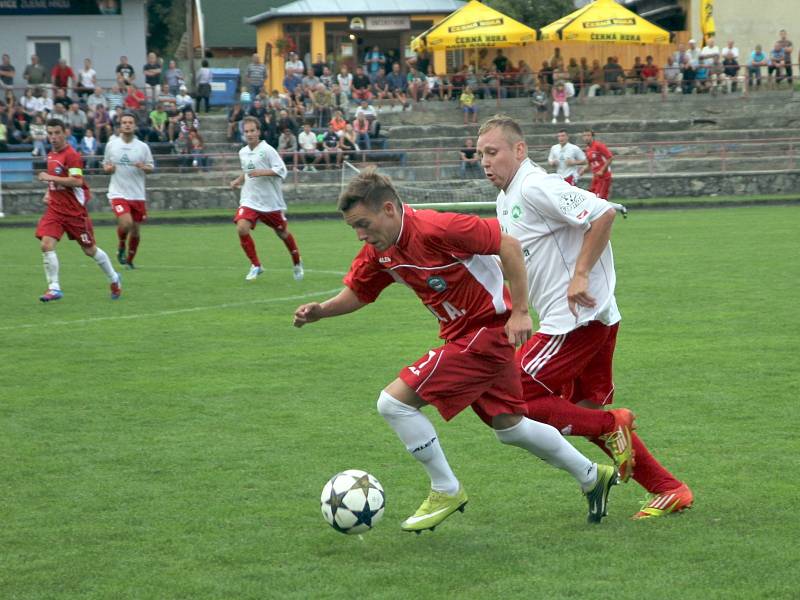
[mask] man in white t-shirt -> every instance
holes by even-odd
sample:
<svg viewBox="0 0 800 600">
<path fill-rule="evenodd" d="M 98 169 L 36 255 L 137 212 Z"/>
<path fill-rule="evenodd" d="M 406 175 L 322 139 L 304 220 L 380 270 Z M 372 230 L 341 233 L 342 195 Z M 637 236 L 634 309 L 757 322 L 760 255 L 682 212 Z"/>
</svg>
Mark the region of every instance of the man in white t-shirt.
<svg viewBox="0 0 800 600">
<path fill-rule="evenodd" d="M 241 121 L 246 144 L 239 152 L 240 163 L 243 172 L 229 184 L 234 189 L 241 188 L 240 205 L 234 218 L 242 248 L 252 264 L 245 279 L 254 280 L 264 272 L 259 259 L 251 233 L 259 221 L 272 228 L 285 245 L 292 258 L 294 280 L 301 281 L 304 276 L 303 264 L 293 235 L 287 230 L 286 207 L 282 191 L 282 183 L 287 174 L 286 166 L 276 150 L 260 138 L 260 122 L 256 117 L 248 116 Z"/>
<path fill-rule="evenodd" d="M 305 68 L 302 60 L 300 60 L 295 52 L 290 52 L 288 60 L 284 64 L 285 71 L 284 86 L 290 93 L 294 92 L 296 87 L 301 84 Z"/>
<path fill-rule="evenodd" d="M 135 137 L 136 125 L 136 117 L 131 113 L 124 113 L 120 120 L 119 135 L 111 138 L 106 145 L 104 155 L 103 170 L 111 176 L 107 195 L 117 219 L 118 247 L 117 257 L 120 264 L 125 265 L 130 269 L 134 268 L 134 261 L 140 241 L 140 227 L 147 217 L 145 183 L 145 175 L 153 171 L 154 163 L 149 146 Z"/>
<path fill-rule="evenodd" d="M 740 53 L 733 40 L 728 40 L 726 47 L 721 50 L 721 59 L 732 58 L 738 61 Z"/>
<path fill-rule="evenodd" d="M 571 185 L 576 185 L 580 175 L 579 165 L 586 164 L 586 156 L 582 150 L 577 146 L 569 142 L 569 136 L 565 129 L 561 129 L 557 135 L 558 143 L 552 146 L 548 158 L 548 165 L 557 167 L 557 172 L 565 181 Z"/>
<path fill-rule="evenodd" d="M 657 517 L 689 508 L 693 500 L 691 490 L 660 465 L 633 431 L 634 415 L 627 409 L 600 411 L 613 399 L 612 361 L 620 315 L 614 295 L 616 279 L 612 252 L 609 240 L 615 213 L 614 207 L 590 192 L 567 184 L 560 176 L 547 173 L 527 158 L 528 149 L 518 123 L 507 116 L 496 116 L 484 123 L 479 132 L 477 147 L 486 176 L 500 191 L 497 198 L 497 214 L 502 230 L 519 240 L 526 263 L 530 302 L 539 315 L 539 331 L 519 349 L 517 355 L 528 414 L 532 419 L 552 425 L 566 435 L 584 435 L 615 459 L 623 481 L 631 476 L 655 496 L 634 515 L 635 519 Z"/>
<path fill-rule="evenodd" d="M 719 58 L 721 54 L 720 48 L 716 44 L 714 36 L 709 36 L 706 41 L 706 43 L 700 51 L 700 60 L 705 65 L 713 65 L 715 58 Z"/>
<path fill-rule="evenodd" d="M 96 72 L 93 68 L 91 59 L 86 58 L 84 61 L 84 68 L 78 74 L 78 92 L 79 96 L 84 97 L 95 92 L 96 84 Z"/>
<path fill-rule="evenodd" d="M 298 142 L 299 152 L 304 164 L 303 171 L 317 172 L 315 166 L 321 159 L 321 154 L 318 149 L 318 142 L 317 135 L 313 132 L 309 123 L 304 123 L 303 130 L 298 136 Z"/>
</svg>

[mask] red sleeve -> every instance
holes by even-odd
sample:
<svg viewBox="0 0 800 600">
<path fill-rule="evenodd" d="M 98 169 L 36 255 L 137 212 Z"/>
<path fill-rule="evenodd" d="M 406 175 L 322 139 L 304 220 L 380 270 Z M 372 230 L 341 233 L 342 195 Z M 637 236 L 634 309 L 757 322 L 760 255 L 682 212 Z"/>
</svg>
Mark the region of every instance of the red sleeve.
<svg viewBox="0 0 800 600">
<path fill-rule="evenodd" d="M 597 147 L 597 151 L 603 156 L 609 159 L 610 159 L 614 156 L 612 154 L 606 145 L 602 143 L 598 143 Z"/>
<path fill-rule="evenodd" d="M 500 225 L 496 218 L 484 219 L 473 215 L 446 213 L 440 215 L 437 223 L 441 229 L 438 237 L 442 249 L 455 254 L 467 256 L 476 255 L 492 255 L 499 254 L 501 235 Z"/>
<path fill-rule="evenodd" d="M 378 268 L 372 248 L 365 246 L 353 260 L 349 271 L 343 280 L 344 284 L 353 291 L 361 302 L 371 303 L 376 300 L 384 288 L 393 283 L 394 279 L 384 270 Z"/>
<path fill-rule="evenodd" d="M 65 159 L 65 166 L 67 169 L 67 176 L 73 177 L 69 173 L 69 169 L 74 168 L 78 168 L 83 170 L 83 161 L 80 155 L 73 148 L 73 151 L 66 154 Z M 82 178 L 82 176 L 78 176 L 76 177 Z"/>
</svg>

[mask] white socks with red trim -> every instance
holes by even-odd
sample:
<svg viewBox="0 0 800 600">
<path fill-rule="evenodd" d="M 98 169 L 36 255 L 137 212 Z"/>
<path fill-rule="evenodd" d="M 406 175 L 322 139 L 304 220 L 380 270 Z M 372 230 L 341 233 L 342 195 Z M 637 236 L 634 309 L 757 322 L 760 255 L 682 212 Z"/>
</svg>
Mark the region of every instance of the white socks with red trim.
<svg viewBox="0 0 800 600">
<path fill-rule="evenodd" d="M 59 279 L 59 261 L 55 251 L 42 252 L 44 269 L 48 285 L 48 290 L 60 290 Z"/>
<path fill-rule="evenodd" d="M 118 276 L 113 267 L 108 255 L 100 248 L 96 246 L 96 252 L 93 257 L 95 261 L 108 278 L 109 283 L 112 283 L 116 281 Z"/>
</svg>

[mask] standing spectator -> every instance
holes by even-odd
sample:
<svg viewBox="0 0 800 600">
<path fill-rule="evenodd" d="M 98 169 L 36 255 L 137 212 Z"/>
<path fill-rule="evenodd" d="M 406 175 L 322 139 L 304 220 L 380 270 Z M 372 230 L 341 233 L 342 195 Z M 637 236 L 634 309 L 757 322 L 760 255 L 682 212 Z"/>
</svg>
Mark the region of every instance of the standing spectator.
<svg viewBox="0 0 800 600">
<path fill-rule="evenodd" d="M 473 124 L 477 123 L 477 107 L 475 103 L 475 99 L 471 86 L 468 84 L 461 94 L 459 100 L 463 114 L 463 121 L 464 125 L 468 124 L 469 119 L 469 115 L 472 115 L 472 122 Z"/>
<path fill-rule="evenodd" d="M 352 80 L 352 96 L 354 100 L 372 100 L 372 94 L 370 90 L 371 84 L 369 77 L 364 73 L 364 69 L 360 66 L 356 67 L 356 73 Z"/>
<path fill-rule="evenodd" d="M 47 156 L 47 133 L 44 118 L 39 114 L 38 114 L 33 117 L 33 121 L 30 127 L 30 133 L 33 145 L 32 156 Z"/>
<path fill-rule="evenodd" d="M 733 57 L 738 63 L 739 57 L 739 49 L 735 45 L 733 40 L 728 40 L 726 47 L 721 50 L 721 57 L 723 60 L 728 57 Z"/>
<path fill-rule="evenodd" d="M 261 61 L 258 53 L 253 53 L 251 57 L 251 61 L 246 70 L 245 79 L 247 85 L 252 99 L 258 96 L 264 88 L 264 83 L 267 77 L 266 66 Z"/>
<path fill-rule="evenodd" d="M 143 72 L 145 80 L 144 90 L 147 104 L 149 108 L 155 104 L 160 89 L 162 76 L 162 64 L 154 51 L 147 54 L 147 62 L 143 67 Z"/>
<path fill-rule="evenodd" d="M 353 122 L 353 126 L 356 136 L 356 144 L 363 150 L 371 150 L 370 128 L 370 124 L 367 120 L 365 114 L 361 113 Z"/>
<path fill-rule="evenodd" d="M 541 84 L 537 81 L 535 84 L 531 97 L 531 101 L 534 107 L 534 122 L 545 122 L 548 110 L 547 101 L 547 95 L 542 88 Z"/>
<path fill-rule="evenodd" d="M 125 89 L 129 85 L 135 81 L 135 69 L 129 64 L 127 56 L 120 56 L 120 62 L 115 69 L 117 82 L 121 89 Z"/>
<path fill-rule="evenodd" d="M 545 92 L 549 91 L 553 84 L 553 69 L 548 61 L 544 60 L 542 63 L 538 76 L 540 85 Z"/>
<path fill-rule="evenodd" d="M 284 127 L 279 137 L 277 151 L 285 163 L 290 158 L 293 165 L 294 171 L 298 171 L 298 145 L 297 138 L 289 127 Z"/>
<path fill-rule="evenodd" d="M 342 103 L 345 107 L 345 111 L 348 104 L 352 96 L 352 91 L 353 75 L 349 71 L 347 65 L 342 65 L 340 72 L 337 76 L 337 82 L 339 87 Z"/>
<path fill-rule="evenodd" d="M 299 59 L 297 53 L 290 51 L 288 59 L 285 63 L 285 71 L 284 86 L 289 93 L 294 93 L 296 87 L 300 85 L 302 80 L 303 74 L 305 69 L 303 61 Z"/>
<path fill-rule="evenodd" d="M 509 60 L 503 53 L 503 49 L 497 49 L 496 55 L 492 61 L 496 71 L 499 73 L 503 73 L 507 72 L 509 64 Z"/>
<path fill-rule="evenodd" d="M 467 138 L 459 153 L 460 159 L 460 176 L 462 179 L 466 179 L 468 169 L 471 173 L 474 170 L 480 177 L 481 173 L 480 161 L 472 138 Z"/>
<path fill-rule="evenodd" d="M 34 53 L 31 57 L 31 63 L 27 65 L 23 74 L 23 77 L 29 86 L 40 86 L 48 82 L 48 77 L 46 71 L 39 62 L 39 58 Z"/>
<path fill-rule="evenodd" d="M 785 74 L 791 89 L 793 82 L 792 58 L 793 50 L 793 43 L 787 37 L 787 31 L 783 28 L 779 33 L 779 39 L 776 43 L 784 52 L 784 62 Z"/>
<path fill-rule="evenodd" d="M 652 56 L 647 55 L 645 64 L 641 70 L 642 84 L 646 92 L 647 91 L 653 91 L 657 93 L 660 91 L 659 74 L 659 68 L 654 64 Z"/>
<path fill-rule="evenodd" d="M 565 181 L 571 185 L 576 185 L 580 175 L 580 165 L 586 164 L 586 156 L 580 148 L 569 141 L 569 135 L 566 130 L 562 129 L 557 134 L 558 143 L 552 146 L 548 158 L 548 165 L 557 167 L 557 172 Z"/>
<path fill-rule="evenodd" d="M 96 86 L 92 91 L 92 93 L 87 97 L 86 102 L 87 105 L 90 110 L 95 110 L 96 106 L 103 104 L 102 105 L 107 108 L 108 106 L 108 101 L 104 93 L 102 87 Z"/>
<path fill-rule="evenodd" d="M 680 91 L 680 84 L 682 77 L 680 67 L 675 62 L 674 57 L 671 55 L 667 57 L 667 63 L 663 70 L 665 82 L 668 91 Z"/>
<path fill-rule="evenodd" d="M 85 133 L 79 144 L 79 152 L 84 160 L 85 167 L 88 169 L 94 169 L 97 165 L 98 143 L 91 128 L 86 129 Z"/>
<path fill-rule="evenodd" d="M 12 88 L 14 83 L 15 68 L 11 63 L 9 54 L 3 54 L 0 63 L 0 88 L 4 87 L 7 88 Z"/>
<path fill-rule="evenodd" d="M 776 42 L 772 51 L 770 52 L 768 62 L 768 76 L 771 87 L 776 87 L 784 80 L 784 76 L 786 65 L 786 56 L 785 52 L 781 46 L 780 42 Z"/>
<path fill-rule="evenodd" d="M 107 107 L 110 112 L 114 112 L 116 108 L 124 104 L 124 96 L 121 92 L 119 85 L 113 85 L 111 91 L 106 95 L 107 103 Z"/>
<path fill-rule="evenodd" d="M 586 145 L 585 153 L 588 164 L 581 167 L 579 174 L 583 174 L 586 170 L 591 169 L 593 177 L 589 190 L 602 199 L 609 200 L 612 180 L 610 165 L 613 159 L 613 155 L 605 144 L 595 139 L 595 135 L 594 130 L 588 129 L 583 133 L 583 138 Z"/>
<path fill-rule="evenodd" d="M 317 135 L 311 130 L 311 126 L 308 122 L 303 125 L 303 130 L 298 137 L 299 153 L 303 158 L 304 164 L 303 171 L 316 172 L 315 164 L 319 162 L 320 156 L 317 147 Z"/>
<path fill-rule="evenodd" d="M 384 68 L 384 72 L 385 74 L 386 62 L 386 57 L 380 50 L 379 45 L 374 45 L 371 50 L 366 53 L 365 58 L 365 63 L 367 66 L 367 73 L 370 78 L 374 80 L 381 68 Z"/>
<path fill-rule="evenodd" d="M 768 66 L 768 57 L 763 51 L 761 45 L 756 45 L 754 50 L 751 52 L 748 67 L 749 86 L 752 87 L 761 86 L 763 72 L 761 68 Z"/>
<path fill-rule="evenodd" d="M 67 64 L 66 59 L 61 58 L 51 71 L 51 80 L 55 88 L 69 89 L 71 81 L 74 85 L 76 81 L 76 77 L 74 71 Z"/>
<path fill-rule="evenodd" d="M 179 92 L 181 85 L 184 85 L 185 81 L 185 77 L 181 69 L 177 67 L 177 64 L 175 60 L 170 60 L 164 78 L 170 94 L 174 96 Z"/>
<path fill-rule="evenodd" d="M 87 58 L 84 61 L 83 69 L 78 73 L 78 86 L 77 91 L 80 98 L 85 98 L 94 93 L 96 86 L 96 72 L 92 65 L 91 59 Z"/>
<path fill-rule="evenodd" d="M 565 123 L 570 123 L 569 114 L 568 94 L 565 85 L 564 81 L 560 81 L 553 87 L 552 92 L 553 115 L 552 122 L 553 124 L 557 123 L 559 111 L 563 112 Z"/>
<path fill-rule="evenodd" d="M 208 113 L 210 108 L 209 104 L 211 92 L 212 73 L 209 67 L 208 60 L 203 59 L 196 75 L 197 91 L 197 108 L 198 112 L 202 109 L 202 105 L 205 100 L 205 112 Z"/>
</svg>

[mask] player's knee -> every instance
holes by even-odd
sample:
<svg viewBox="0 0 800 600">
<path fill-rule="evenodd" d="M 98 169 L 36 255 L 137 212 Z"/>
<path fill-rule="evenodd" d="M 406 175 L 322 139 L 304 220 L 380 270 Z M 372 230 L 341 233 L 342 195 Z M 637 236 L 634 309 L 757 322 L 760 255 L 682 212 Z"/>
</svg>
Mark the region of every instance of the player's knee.
<svg viewBox="0 0 800 600">
<path fill-rule="evenodd" d="M 92 245 L 93 246 L 81 246 L 81 248 L 85 255 L 92 257 L 96 254 L 96 246 Z"/>
<path fill-rule="evenodd" d="M 387 420 L 404 416 L 417 412 L 417 409 L 401 402 L 395 398 L 384 389 L 380 394 L 377 403 L 377 410 L 382 417 Z"/>
</svg>

